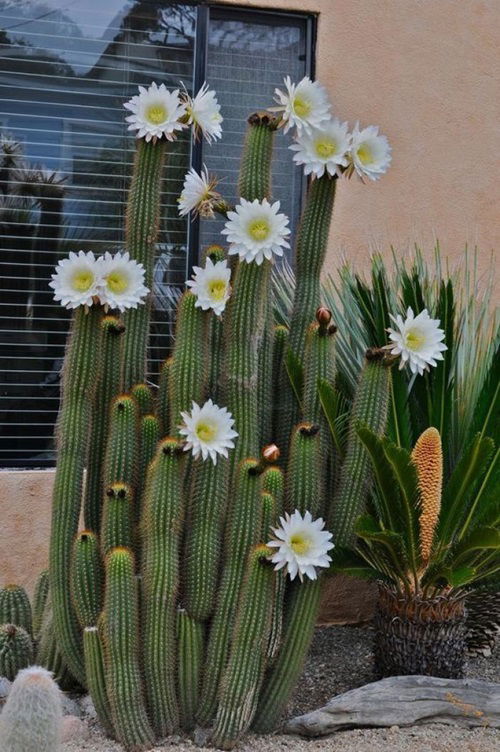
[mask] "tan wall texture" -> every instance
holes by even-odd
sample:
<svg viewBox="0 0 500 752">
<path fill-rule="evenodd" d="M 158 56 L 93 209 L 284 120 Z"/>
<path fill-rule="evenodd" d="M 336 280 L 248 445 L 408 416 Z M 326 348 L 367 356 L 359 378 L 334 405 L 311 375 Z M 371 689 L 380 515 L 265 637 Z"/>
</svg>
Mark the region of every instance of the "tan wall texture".
<svg viewBox="0 0 500 752">
<path fill-rule="evenodd" d="M 379 124 L 393 145 L 393 167 L 377 184 L 363 185 L 354 180 L 339 186 L 327 266 L 333 272 L 344 253 L 362 270 L 372 249 L 387 250 L 391 243 L 406 253 L 416 241 L 429 253 L 437 237 L 445 254 L 458 264 L 466 242 L 480 249 L 480 270 L 486 270 L 492 249 L 500 245 L 500 154 L 499 139 L 500 107 L 500 71 L 498 47 L 500 28 L 500 0 L 291 0 L 238 0 L 238 5 L 318 12 L 317 76 L 329 89 L 336 114 L 343 119 Z M 0 584 L 13 580 L 31 587 L 36 573 L 46 565 L 46 548 L 48 540 L 51 473 L 41 472 L 0 473 Z M 355 618 L 363 618 L 362 610 L 354 603 Z M 330 610 L 325 618 L 336 619 Z M 337 600 L 331 592 L 329 602 Z"/>
</svg>

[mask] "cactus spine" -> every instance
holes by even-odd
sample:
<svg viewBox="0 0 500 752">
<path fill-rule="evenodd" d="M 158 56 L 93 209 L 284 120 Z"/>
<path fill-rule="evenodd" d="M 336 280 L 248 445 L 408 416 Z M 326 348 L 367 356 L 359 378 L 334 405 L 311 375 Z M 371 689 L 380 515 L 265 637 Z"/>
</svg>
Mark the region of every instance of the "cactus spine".
<svg viewBox="0 0 500 752">
<path fill-rule="evenodd" d="M 182 446 L 176 438 L 167 438 L 160 443 L 156 456 L 149 469 L 143 521 L 142 597 L 144 606 L 143 649 L 143 662 L 148 705 L 155 730 L 162 736 L 172 733 L 179 723 L 179 714 L 176 693 L 175 666 L 175 649 L 176 617 L 175 602 L 179 584 L 179 550 L 183 511 L 182 492 L 183 463 L 182 458 Z"/>
<path fill-rule="evenodd" d="M 265 546 L 260 545 L 252 549 L 248 558 L 246 578 L 241 597 L 238 615 L 234 631 L 228 664 L 225 670 L 212 740 L 215 745 L 223 749 L 232 749 L 242 735 L 249 727 L 253 717 L 263 676 L 273 608 L 274 582 L 273 568 L 268 559 L 271 550 Z"/>
<path fill-rule="evenodd" d="M 12 681 L 20 670 L 29 666 L 32 661 L 33 653 L 33 648 L 30 635 L 21 627 L 9 623 L 0 625 L 0 675 Z"/>
<path fill-rule="evenodd" d="M 15 585 L 8 585 L 0 591 L 0 624 L 10 623 L 23 628 L 28 634 L 32 634 L 32 610 L 28 596 L 25 590 L 21 586 Z"/>
<path fill-rule="evenodd" d="M 60 747 L 60 728 L 62 720 L 62 708 L 60 691 L 48 671 L 39 667 L 31 667 L 21 671 L 15 680 L 0 718 L 0 749 L 4 752 L 57 752 Z"/>
<path fill-rule="evenodd" d="M 374 432 L 382 436 L 386 426 L 391 378 L 390 366 L 393 362 L 386 350 L 373 348 L 367 351 L 364 368 L 361 373 L 351 412 L 345 457 L 342 465 L 338 487 L 331 510 L 331 527 L 336 545 L 344 546 L 348 544 L 353 535 L 354 522 L 362 511 L 370 484 L 370 462 L 366 451 L 355 429 L 358 424 L 366 425 Z"/>
<path fill-rule="evenodd" d="M 106 580 L 103 627 L 105 643 L 106 682 L 116 736 L 125 749 L 135 752 L 147 749 L 153 744 L 154 736 L 147 715 L 144 701 L 139 660 L 138 629 L 138 608 L 133 556 L 130 550 L 123 548 L 115 548 L 106 557 Z"/>
<path fill-rule="evenodd" d="M 204 628 L 202 624 L 196 621 L 183 609 L 179 609 L 177 613 L 178 659 L 178 691 L 181 727 L 185 730 L 190 732 L 195 726 L 195 714 L 198 703 L 203 659 Z"/>
</svg>

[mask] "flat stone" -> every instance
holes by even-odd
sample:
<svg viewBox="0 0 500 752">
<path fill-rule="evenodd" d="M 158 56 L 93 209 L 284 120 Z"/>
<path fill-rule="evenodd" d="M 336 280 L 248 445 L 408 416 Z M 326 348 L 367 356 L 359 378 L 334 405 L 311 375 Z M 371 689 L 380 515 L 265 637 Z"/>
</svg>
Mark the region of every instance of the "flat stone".
<svg viewBox="0 0 500 752">
<path fill-rule="evenodd" d="M 288 721 L 285 726 L 285 732 L 312 737 L 323 736 L 346 728 L 408 726 L 429 723 L 439 723 L 464 727 L 483 727 L 500 728 L 500 684 L 474 679 L 455 680 L 424 676 L 401 676 L 383 679 L 334 697 L 324 707 Z"/>
</svg>

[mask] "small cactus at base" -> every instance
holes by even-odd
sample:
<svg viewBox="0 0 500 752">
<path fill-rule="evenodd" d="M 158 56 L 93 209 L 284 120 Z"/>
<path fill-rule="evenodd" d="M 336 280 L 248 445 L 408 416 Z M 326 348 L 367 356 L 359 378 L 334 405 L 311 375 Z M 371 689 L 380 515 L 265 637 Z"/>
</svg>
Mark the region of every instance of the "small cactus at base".
<svg viewBox="0 0 500 752">
<path fill-rule="evenodd" d="M 40 667 L 31 667 L 20 671 L 15 680 L 0 718 L 0 749 L 4 752 L 57 752 L 60 747 L 60 733 L 62 717 L 61 693 L 50 672 Z"/>
<path fill-rule="evenodd" d="M 30 635 L 21 627 L 11 624 L 4 624 L 0 626 L 0 675 L 10 680 L 14 680 L 19 670 L 28 667 L 32 661 L 33 655 L 33 647 Z"/>
<path fill-rule="evenodd" d="M 0 590 L 0 624 L 5 624 L 10 623 L 23 628 L 28 634 L 32 635 L 32 611 L 29 599 L 27 594 L 23 587 L 16 585 L 8 585 Z"/>
</svg>

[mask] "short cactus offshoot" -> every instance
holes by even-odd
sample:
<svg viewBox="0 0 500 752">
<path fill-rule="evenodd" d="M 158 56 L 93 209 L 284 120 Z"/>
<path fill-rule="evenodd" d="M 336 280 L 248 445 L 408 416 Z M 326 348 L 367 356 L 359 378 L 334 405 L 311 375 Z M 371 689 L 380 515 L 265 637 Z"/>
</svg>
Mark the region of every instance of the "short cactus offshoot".
<svg viewBox="0 0 500 752">
<path fill-rule="evenodd" d="M 75 254 L 59 266 L 52 283 L 57 299 L 76 310 L 64 370 L 49 574 L 56 644 L 73 675 L 89 689 L 103 726 L 129 750 L 141 750 L 182 727 L 225 749 L 232 748 L 251 725 L 265 732 L 275 727 L 302 666 L 314 628 L 324 570 L 328 569 L 333 543 L 322 518 L 336 520 L 337 504 L 346 538 L 366 487 L 367 460 L 352 427 L 345 456 L 354 495 L 342 481 L 334 496 L 331 490 L 341 472 L 317 389 L 322 382 L 335 391 L 335 326 L 319 298 L 319 277 L 325 252 L 337 180 L 357 164 L 346 129 L 340 147 L 332 141 L 326 91 L 306 78 L 293 89 L 278 93 L 278 111 L 250 115 L 239 179 L 240 199 L 233 208 L 214 190 L 216 183 L 206 174 L 188 173 L 179 204 L 180 212 L 225 216 L 224 244 L 207 250 L 203 267 L 197 267 L 178 305 L 175 346 L 163 366 L 157 392 L 147 385 L 145 365 L 151 286 L 158 227 L 163 166 L 178 132 L 188 124 L 210 141 L 220 137 L 222 117 L 214 93 L 204 86 L 195 98 L 154 84 L 127 103 L 129 128 L 137 132 L 137 154 L 127 208 L 126 253 L 95 259 L 93 254 Z M 280 129 L 296 128 L 297 143 L 319 127 L 312 181 L 297 238 L 298 284 L 290 329 L 274 326 L 271 290 L 272 261 L 290 247 L 291 231 L 271 188 L 272 151 Z M 361 377 L 351 421 L 362 420 L 379 433 L 383 433 L 391 371 L 372 358 Z M 296 89 L 310 106 L 296 111 L 292 94 Z M 86 530 L 77 535 L 78 519 L 84 501 Z M 83 473 L 87 467 L 87 497 L 82 501 Z M 377 164 L 369 178 L 388 167 Z"/>
</svg>

